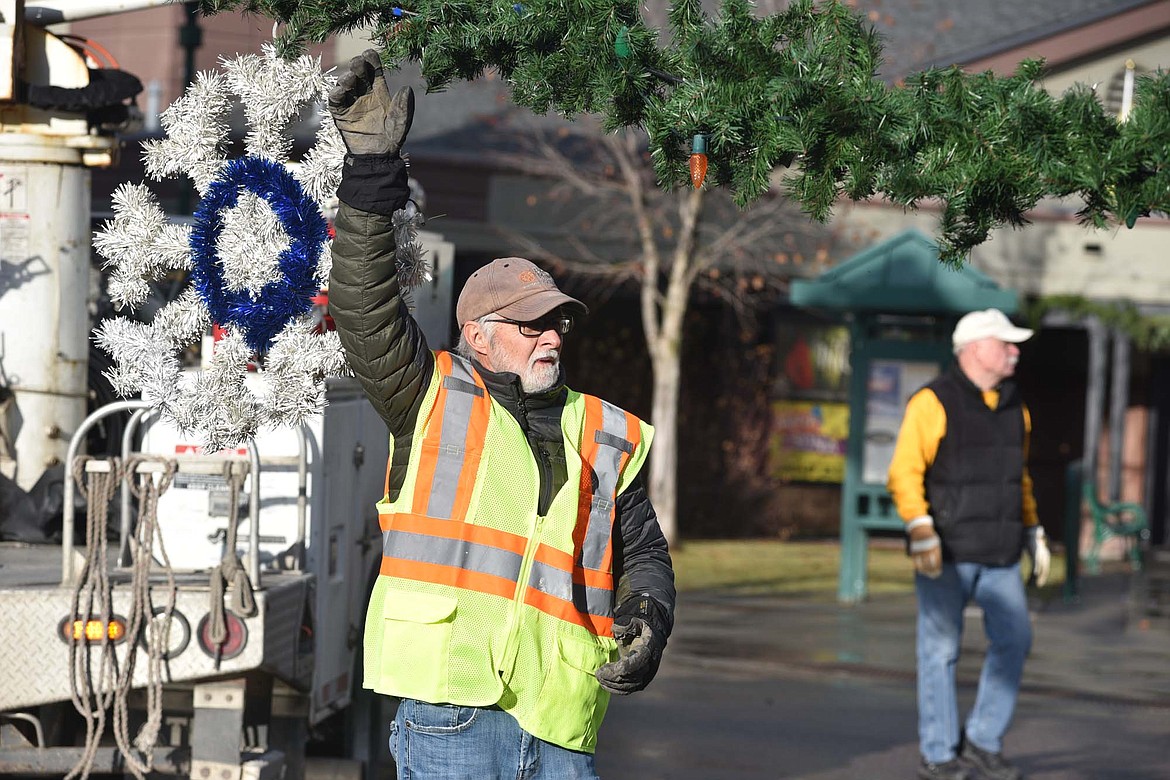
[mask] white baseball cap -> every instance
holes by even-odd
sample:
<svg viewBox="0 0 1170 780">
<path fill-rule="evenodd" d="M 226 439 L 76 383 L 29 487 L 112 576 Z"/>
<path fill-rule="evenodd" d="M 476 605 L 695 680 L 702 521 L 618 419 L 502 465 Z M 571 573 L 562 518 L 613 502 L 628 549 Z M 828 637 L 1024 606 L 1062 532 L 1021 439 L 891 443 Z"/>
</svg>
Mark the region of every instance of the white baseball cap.
<svg viewBox="0 0 1170 780">
<path fill-rule="evenodd" d="M 1033 336 L 1033 330 L 1014 326 L 1002 311 L 992 308 L 966 314 L 958 322 L 952 334 L 953 350 L 957 353 L 961 347 L 988 337 L 995 338 L 1005 342 L 1018 343 L 1025 341 Z"/>
</svg>

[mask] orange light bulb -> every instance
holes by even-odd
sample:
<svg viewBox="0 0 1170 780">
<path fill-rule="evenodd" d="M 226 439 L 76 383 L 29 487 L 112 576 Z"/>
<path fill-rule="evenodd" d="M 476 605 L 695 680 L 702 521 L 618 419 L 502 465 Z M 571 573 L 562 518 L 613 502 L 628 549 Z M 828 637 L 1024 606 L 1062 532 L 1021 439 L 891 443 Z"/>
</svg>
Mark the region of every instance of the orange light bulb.
<svg viewBox="0 0 1170 780">
<path fill-rule="evenodd" d="M 705 153 L 705 136 L 698 134 L 693 137 L 692 146 L 692 152 L 689 159 L 689 168 L 691 180 L 695 189 L 699 189 L 704 182 L 707 170 L 707 157 Z"/>
</svg>

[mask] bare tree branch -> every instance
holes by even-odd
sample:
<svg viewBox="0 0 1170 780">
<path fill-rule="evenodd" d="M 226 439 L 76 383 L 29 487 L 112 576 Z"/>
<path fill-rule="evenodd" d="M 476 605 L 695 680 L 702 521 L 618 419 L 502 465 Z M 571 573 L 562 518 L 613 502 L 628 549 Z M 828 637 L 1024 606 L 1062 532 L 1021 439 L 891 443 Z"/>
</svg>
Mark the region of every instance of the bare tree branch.
<svg viewBox="0 0 1170 780">
<path fill-rule="evenodd" d="M 508 137 L 516 150 L 505 156 L 511 170 L 538 177 L 540 195 L 529 196 L 538 231 L 506 231 L 513 244 L 532 257 L 581 277 L 601 297 L 607 297 L 624 282 L 637 280 L 642 324 L 654 376 L 652 419 L 657 430 L 655 456 L 651 458 L 649 484 L 664 531 L 671 540 L 675 534 L 678 395 L 681 391 L 681 345 L 688 302 L 697 289 L 726 303 L 745 324 L 762 308 L 773 305 L 787 292 L 788 278 L 802 270 L 804 257 L 817 258 L 833 244 L 829 229 L 812 223 L 783 197 L 765 198 L 746 211 L 738 209 L 725 192 L 692 188 L 667 192 L 655 183 L 645 137 L 631 129 L 607 135 L 596 122 L 586 121 L 556 131 L 527 127 Z"/>
</svg>

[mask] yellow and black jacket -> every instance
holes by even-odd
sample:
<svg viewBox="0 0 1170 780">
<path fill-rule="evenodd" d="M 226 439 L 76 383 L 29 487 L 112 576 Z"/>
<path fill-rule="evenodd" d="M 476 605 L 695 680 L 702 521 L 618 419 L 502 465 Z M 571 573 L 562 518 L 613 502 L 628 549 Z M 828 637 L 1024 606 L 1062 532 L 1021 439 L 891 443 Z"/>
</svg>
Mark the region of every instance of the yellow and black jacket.
<svg viewBox="0 0 1170 780">
<path fill-rule="evenodd" d="M 889 471 L 887 486 L 904 521 L 929 514 L 942 541 L 944 559 L 1008 566 L 1018 560 L 1024 545 L 1024 529 L 1037 524 L 1036 506 L 1026 463 L 1031 424 L 1029 412 L 1020 400 L 1014 383 L 1007 381 L 996 389 L 981 392 L 956 366 L 916 393 L 908 403 Z"/>
</svg>

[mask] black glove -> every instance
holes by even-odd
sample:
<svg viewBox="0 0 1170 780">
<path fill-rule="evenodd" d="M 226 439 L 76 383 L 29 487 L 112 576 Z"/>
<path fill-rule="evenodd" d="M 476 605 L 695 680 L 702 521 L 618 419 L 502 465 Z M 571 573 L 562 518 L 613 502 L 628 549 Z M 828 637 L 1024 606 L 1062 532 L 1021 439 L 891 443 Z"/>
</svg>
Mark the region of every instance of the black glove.
<svg viewBox="0 0 1170 780">
<path fill-rule="evenodd" d="M 615 694 L 624 695 L 644 689 L 656 675 L 667 639 L 665 609 L 648 595 L 644 594 L 628 598 L 615 611 L 613 633 L 618 645 L 619 659 L 603 665 L 596 670 L 595 676 L 603 688 Z"/>
<path fill-rule="evenodd" d="M 328 108 L 347 148 L 351 155 L 393 155 L 399 152 L 411 127 L 414 109 L 414 92 L 409 86 L 402 87 L 391 97 L 384 77 L 381 61 L 376 51 L 368 49 L 362 55 L 351 59 L 347 70 L 340 75 L 337 85 L 328 94 Z"/>
</svg>

